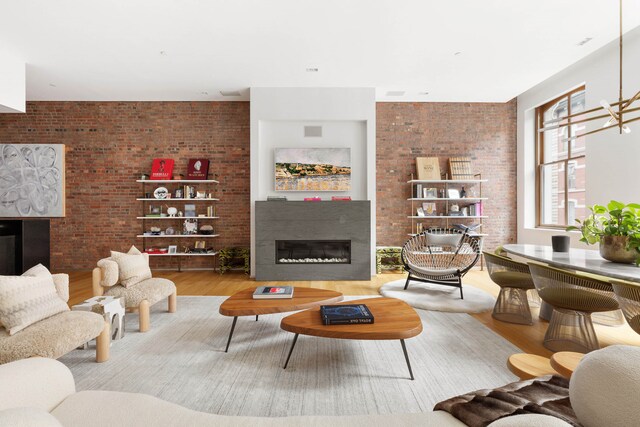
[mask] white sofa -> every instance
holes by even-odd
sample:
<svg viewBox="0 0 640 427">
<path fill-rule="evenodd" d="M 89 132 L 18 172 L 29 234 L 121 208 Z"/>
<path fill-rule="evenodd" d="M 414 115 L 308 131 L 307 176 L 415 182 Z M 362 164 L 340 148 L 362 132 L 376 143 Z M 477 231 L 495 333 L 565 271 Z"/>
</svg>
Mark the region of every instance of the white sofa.
<svg viewBox="0 0 640 427">
<path fill-rule="evenodd" d="M 156 427 L 181 426 L 215 426 L 219 427 L 240 426 L 328 426 L 334 427 L 421 426 L 464 426 L 461 422 L 444 412 L 436 412 L 390 415 L 338 416 L 303 416 L 276 418 L 223 416 L 194 411 L 145 394 L 102 391 L 76 391 L 72 373 L 61 363 L 51 359 L 30 358 L 0 366 L 0 427 L 55 426 L 90 426 L 94 427 L 131 426 L 152 426 Z M 639 425 L 640 408 L 637 404 L 637 396 L 640 389 L 640 347 L 613 346 L 586 355 L 576 370 L 570 382 L 570 396 L 572 405 L 581 424 L 587 427 L 611 427 Z M 570 425 L 558 419 L 542 415 L 522 415 L 504 418 L 493 423 L 490 427 L 511 426 L 561 427 Z"/>
</svg>

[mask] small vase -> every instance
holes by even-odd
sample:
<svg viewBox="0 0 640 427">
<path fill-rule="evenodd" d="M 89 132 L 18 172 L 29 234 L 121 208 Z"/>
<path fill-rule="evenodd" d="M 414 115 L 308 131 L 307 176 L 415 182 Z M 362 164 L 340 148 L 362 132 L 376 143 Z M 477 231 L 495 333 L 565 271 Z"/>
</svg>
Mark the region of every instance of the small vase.
<svg viewBox="0 0 640 427">
<path fill-rule="evenodd" d="M 635 249 L 627 249 L 628 238 L 625 236 L 612 236 L 606 235 L 601 238 L 599 246 L 600 255 L 605 259 L 612 262 L 629 264 L 634 263 L 639 254 Z"/>
</svg>

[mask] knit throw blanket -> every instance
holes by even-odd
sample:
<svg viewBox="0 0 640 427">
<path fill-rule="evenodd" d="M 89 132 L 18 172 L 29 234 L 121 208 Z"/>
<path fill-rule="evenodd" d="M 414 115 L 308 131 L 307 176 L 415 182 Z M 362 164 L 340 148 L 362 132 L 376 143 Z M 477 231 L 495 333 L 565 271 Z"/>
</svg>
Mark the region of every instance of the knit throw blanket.
<svg viewBox="0 0 640 427">
<path fill-rule="evenodd" d="M 467 425 L 473 427 L 484 427 L 497 420 L 507 416 L 523 414 L 542 414 L 557 417 L 574 426 L 579 427 L 580 425 L 570 404 L 569 395 L 569 380 L 558 376 L 548 376 L 529 380 L 512 383 L 492 390 L 481 390 L 451 398 L 437 404 L 433 409 L 447 411 L 453 416 Z"/>
</svg>

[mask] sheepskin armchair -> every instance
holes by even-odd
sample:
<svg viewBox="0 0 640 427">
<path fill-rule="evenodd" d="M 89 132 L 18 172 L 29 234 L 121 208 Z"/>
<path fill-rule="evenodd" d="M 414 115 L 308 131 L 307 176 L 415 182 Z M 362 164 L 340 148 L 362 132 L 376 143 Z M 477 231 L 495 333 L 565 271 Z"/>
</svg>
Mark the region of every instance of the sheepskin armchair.
<svg viewBox="0 0 640 427">
<path fill-rule="evenodd" d="M 175 313 L 177 305 L 177 293 L 175 284 L 168 279 L 152 277 L 148 264 L 149 258 L 148 254 L 142 253 L 133 246 L 126 255 L 112 251 L 112 256 L 98 261 L 97 266 L 93 271 L 92 283 L 94 296 L 100 296 L 104 295 L 123 298 L 127 312 L 139 313 L 139 332 L 147 332 L 150 324 L 150 307 L 164 299 L 168 298 L 168 312 Z M 122 257 L 133 256 L 138 265 L 133 267 L 123 267 Z"/>
<path fill-rule="evenodd" d="M 72 351 L 93 339 L 97 339 L 96 352 L 96 362 L 103 362 L 109 359 L 110 326 L 101 315 L 92 312 L 76 311 L 66 311 L 39 321 L 12 335 L 4 328 L 0 326 L 0 364 L 33 357 L 43 357 L 56 359 Z M 53 279 L 57 294 L 66 304 L 69 299 L 69 276 L 65 274 L 52 274 Z"/>
</svg>

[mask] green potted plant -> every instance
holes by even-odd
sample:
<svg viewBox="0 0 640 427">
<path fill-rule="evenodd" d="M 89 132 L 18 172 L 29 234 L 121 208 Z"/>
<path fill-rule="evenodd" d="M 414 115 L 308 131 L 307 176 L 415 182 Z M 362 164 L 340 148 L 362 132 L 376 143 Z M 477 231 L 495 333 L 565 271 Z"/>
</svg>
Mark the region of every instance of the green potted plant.
<svg viewBox="0 0 640 427">
<path fill-rule="evenodd" d="M 634 263 L 640 266 L 640 204 L 625 204 L 612 200 L 607 206 L 597 205 L 590 207 L 591 214 L 582 221 L 576 220 L 579 226 L 569 226 L 566 231 L 578 230 L 583 234 L 580 240 L 588 244 L 594 244 L 599 243 L 599 250 L 602 257 L 610 261 L 620 263 Z"/>
</svg>

